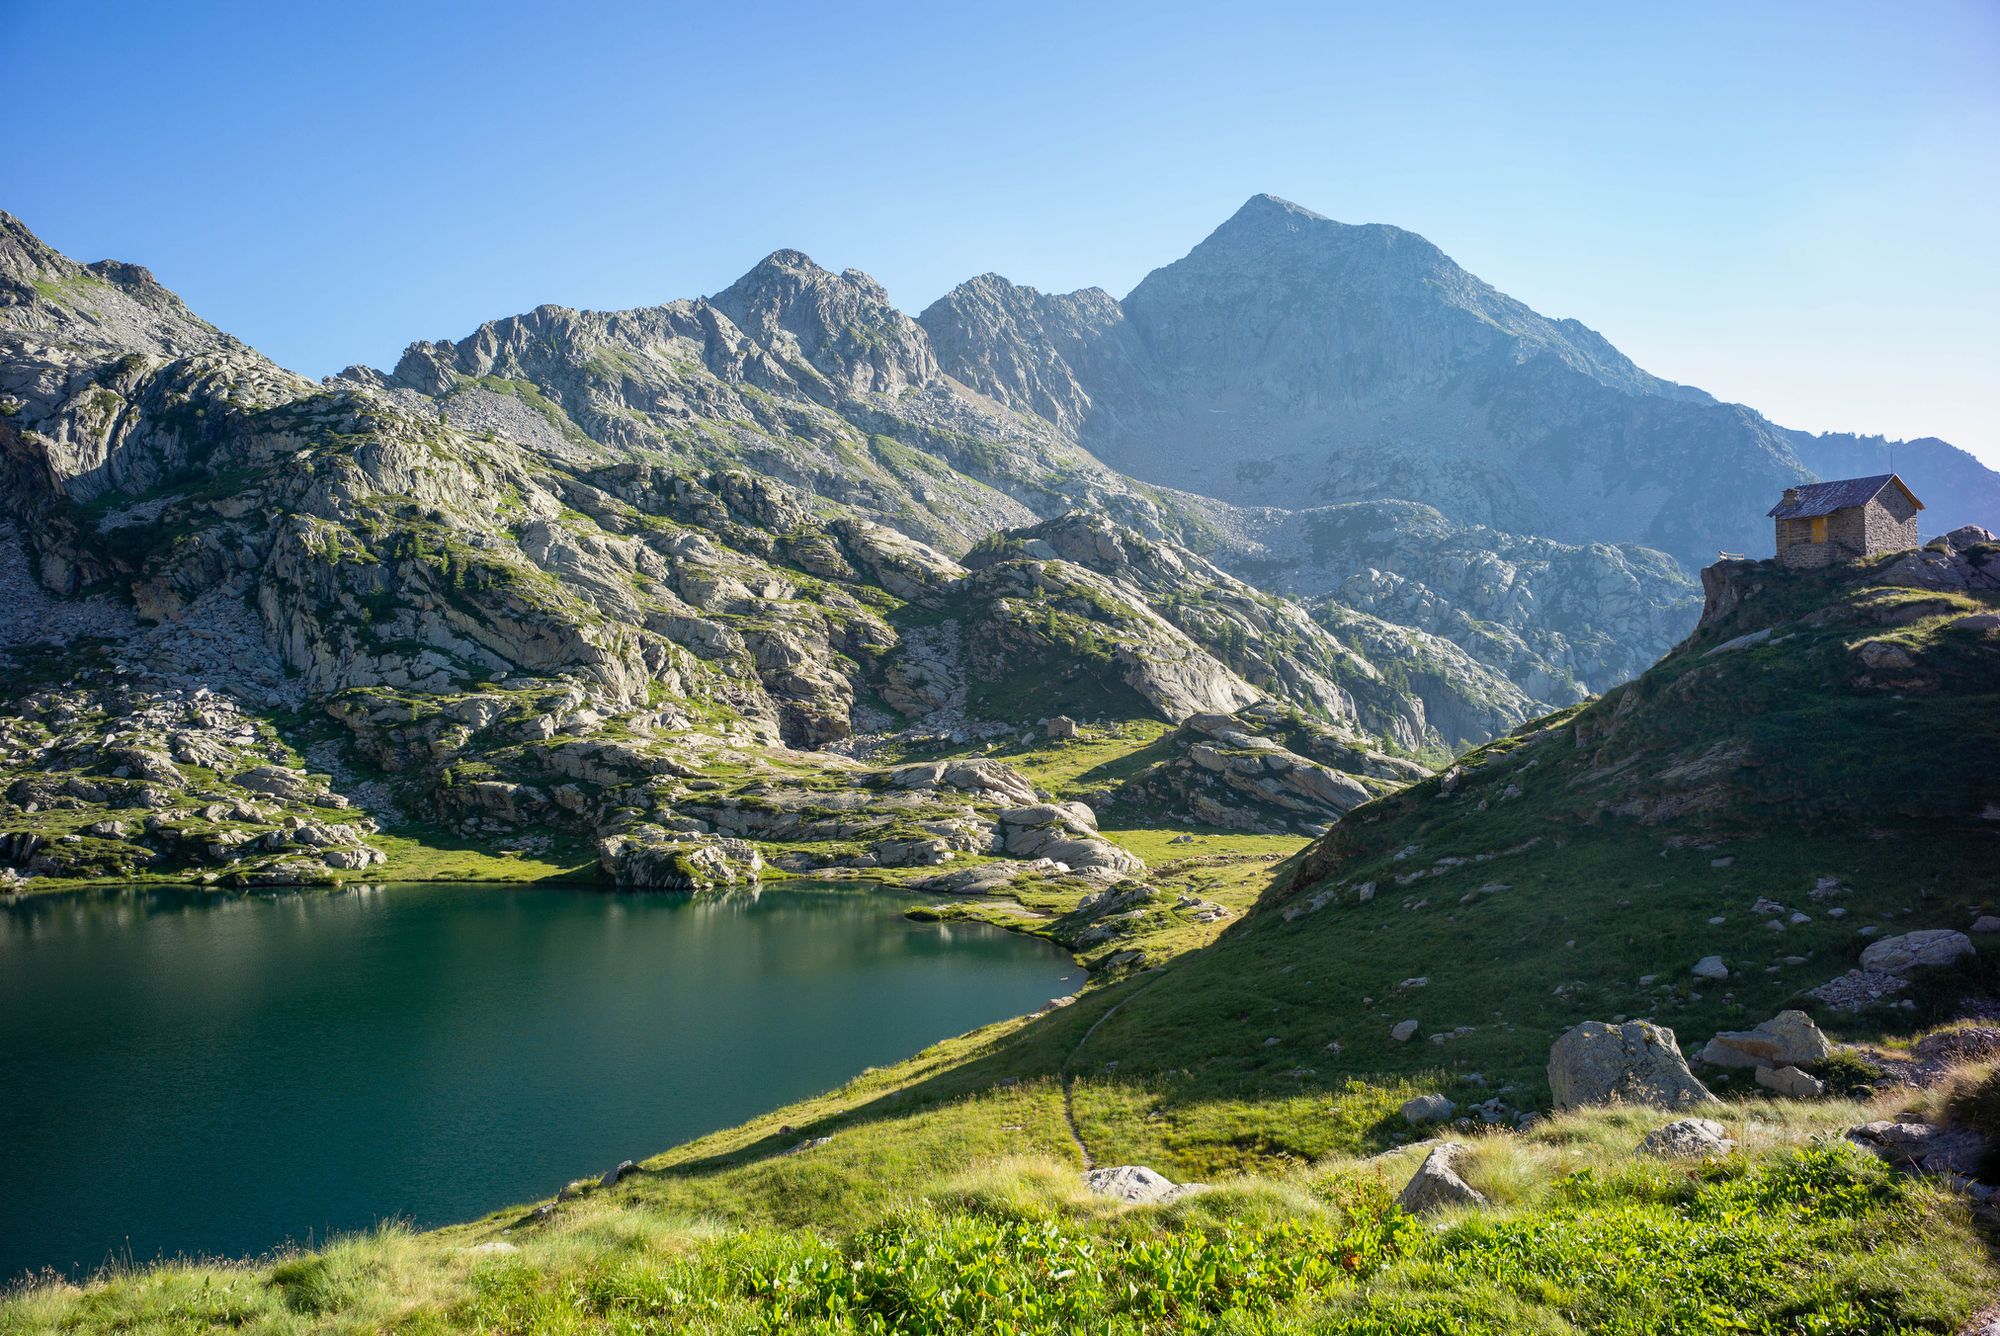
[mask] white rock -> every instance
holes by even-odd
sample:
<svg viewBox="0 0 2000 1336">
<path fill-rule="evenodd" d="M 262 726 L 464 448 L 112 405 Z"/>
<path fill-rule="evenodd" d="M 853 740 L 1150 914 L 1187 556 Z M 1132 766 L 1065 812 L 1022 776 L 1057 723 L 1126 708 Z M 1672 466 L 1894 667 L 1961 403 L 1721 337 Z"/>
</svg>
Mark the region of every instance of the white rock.
<svg viewBox="0 0 2000 1336">
<path fill-rule="evenodd" d="M 1640 1153 L 1663 1158 L 1699 1158 L 1727 1154 L 1735 1149 L 1735 1143 L 1721 1123 L 1706 1118 L 1688 1118 L 1674 1121 L 1652 1131 L 1641 1140 L 1638 1149 Z"/>
<path fill-rule="evenodd" d="M 1796 1067 L 1787 1066 L 1783 1067 L 1758 1067 L 1755 1077 L 1757 1084 L 1786 1097 L 1806 1099 L 1820 1097 L 1825 1091 L 1824 1083 Z"/>
<path fill-rule="evenodd" d="M 1871 943 L 1861 954 L 1860 962 L 1862 969 L 1902 975 L 1914 969 L 1947 966 L 1966 956 L 1977 954 L 1967 934 L 1947 929 L 1927 929 L 1889 937 Z"/>
<path fill-rule="evenodd" d="M 1457 1107 L 1454 1102 L 1440 1094 L 1427 1094 L 1413 1098 L 1402 1105 L 1400 1111 L 1404 1120 L 1414 1127 L 1446 1121 L 1454 1115 Z"/>
<path fill-rule="evenodd" d="M 1801 1010 L 1785 1010 L 1750 1030 L 1719 1032 L 1698 1054 L 1699 1059 L 1713 1065 L 1733 1068 L 1811 1065 L 1823 1061 L 1831 1051 L 1830 1045 L 1817 1025 Z"/>
<path fill-rule="evenodd" d="M 1094 1193 L 1132 1204 L 1154 1204 L 1170 1202 L 1190 1193 L 1203 1190 L 1203 1184 L 1178 1185 L 1147 1166 L 1126 1165 L 1090 1170 L 1084 1175 L 1086 1186 Z"/>
</svg>

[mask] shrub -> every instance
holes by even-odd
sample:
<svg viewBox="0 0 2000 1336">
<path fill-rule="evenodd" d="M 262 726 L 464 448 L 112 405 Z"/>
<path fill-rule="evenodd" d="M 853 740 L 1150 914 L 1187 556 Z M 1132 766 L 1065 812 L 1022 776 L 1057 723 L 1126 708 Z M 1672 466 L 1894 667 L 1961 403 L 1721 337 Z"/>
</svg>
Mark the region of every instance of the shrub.
<svg viewBox="0 0 2000 1336">
<path fill-rule="evenodd" d="M 1883 1072 L 1880 1067 L 1851 1050 L 1840 1049 L 1833 1052 L 1817 1066 L 1816 1073 L 1825 1084 L 1830 1095 L 1841 1098 L 1864 1099 L 1874 1094 L 1874 1083 L 1882 1078 Z"/>
</svg>

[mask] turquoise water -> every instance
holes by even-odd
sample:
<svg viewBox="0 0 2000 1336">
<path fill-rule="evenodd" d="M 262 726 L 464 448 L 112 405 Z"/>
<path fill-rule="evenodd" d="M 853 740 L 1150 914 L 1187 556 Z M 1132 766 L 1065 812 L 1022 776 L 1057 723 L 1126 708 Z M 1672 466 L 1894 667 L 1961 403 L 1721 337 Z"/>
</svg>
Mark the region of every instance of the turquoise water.
<svg viewBox="0 0 2000 1336">
<path fill-rule="evenodd" d="M 565 1182 L 839 1084 L 865 1067 L 897 1060 L 938 1039 L 1027 1010 L 1083 982 L 1069 958 L 1041 942 L 981 926 L 913 923 L 901 917 L 908 898 L 844 885 L 723 898 L 407 884 L 370 890 L 226 896 L 148 888 L 35 898 L 0 906 L 0 1278 L 45 1266 L 84 1271 L 111 1259 L 250 1254 L 396 1218 L 439 1225 L 551 1193 Z"/>
</svg>

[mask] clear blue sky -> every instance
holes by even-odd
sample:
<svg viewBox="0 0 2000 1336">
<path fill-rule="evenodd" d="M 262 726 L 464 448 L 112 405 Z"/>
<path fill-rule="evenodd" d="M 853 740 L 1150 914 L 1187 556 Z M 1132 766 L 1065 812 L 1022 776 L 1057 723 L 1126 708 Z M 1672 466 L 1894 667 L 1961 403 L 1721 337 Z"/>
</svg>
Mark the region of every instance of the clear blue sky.
<svg viewBox="0 0 2000 1336">
<path fill-rule="evenodd" d="M 2000 3 L 1365 4 L 510 4 L 253 4 L 0 0 L 8 105 L 0 204 L 71 255 L 144 262 L 209 318 L 298 370 L 322 375 L 354 361 L 391 365 L 403 345 L 547 302 L 618 308 L 715 291 L 780 245 L 872 273 L 912 312 L 964 277 L 991 269 L 1050 290 L 1097 284 L 1121 295 L 1149 269 L 1179 256 L 1254 192 L 1272 191 L 1342 220 L 1389 222 L 1424 233 L 1474 272 L 1547 313 L 1584 319 L 1653 371 L 1759 407 L 1787 425 L 1943 436 L 2000 461 Z"/>
</svg>

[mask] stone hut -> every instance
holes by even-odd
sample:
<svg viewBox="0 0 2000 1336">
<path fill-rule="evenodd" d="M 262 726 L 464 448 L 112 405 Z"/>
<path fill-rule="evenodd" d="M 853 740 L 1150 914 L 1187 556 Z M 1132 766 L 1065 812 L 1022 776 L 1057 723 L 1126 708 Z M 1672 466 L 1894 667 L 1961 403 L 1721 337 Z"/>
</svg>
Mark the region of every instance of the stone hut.
<svg viewBox="0 0 2000 1336">
<path fill-rule="evenodd" d="M 1780 502 L 1767 513 L 1775 520 L 1776 557 L 1782 565 L 1795 568 L 1818 567 L 1881 553 L 1918 547 L 1916 515 L 1925 506 L 1896 474 L 1869 477 L 1802 484 L 1786 489 Z"/>
</svg>

